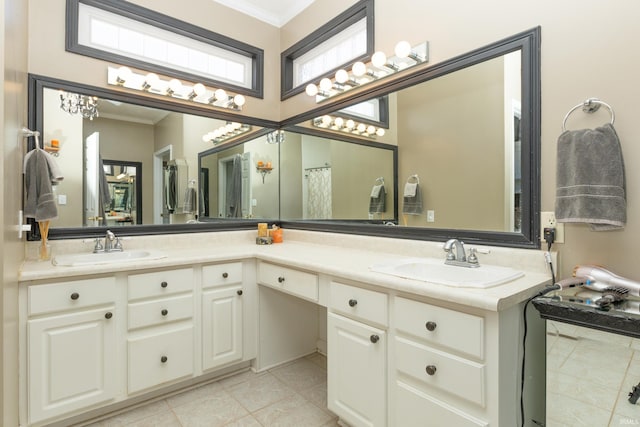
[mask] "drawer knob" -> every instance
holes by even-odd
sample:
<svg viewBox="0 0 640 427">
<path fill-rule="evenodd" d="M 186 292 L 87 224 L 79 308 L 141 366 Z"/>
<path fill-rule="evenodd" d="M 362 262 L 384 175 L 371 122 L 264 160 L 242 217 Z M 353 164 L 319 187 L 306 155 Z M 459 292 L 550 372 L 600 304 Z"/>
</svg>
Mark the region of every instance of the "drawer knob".
<svg viewBox="0 0 640 427">
<path fill-rule="evenodd" d="M 426 322 L 426 329 L 429 331 L 433 331 L 435 330 L 437 326 L 436 322 L 431 321 L 427 321 L 429 322 Z"/>
<path fill-rule="evenodd" d="M 71 294 L 70 298 L 73 300 L 78 300 L 79 298 L 79 294 L 76 292 L 75 292 Z"/>
<path fill-rule="evenodd" d="M 222 277 L 226 279 L 229 276 L 227 272 L 223 272 L 225 273 L 222 273 Z"/>
<path fill-rule="evenodd" d="M 168 314 L 168 310 L 166 309 L 162 309 L 161 312 L 162 316 L 167 316 Z"/>
<path fill-rule="evenodd" d="M 111 319 L 113 317 L 113 313 L 112 312 L 109 312 L 105 313 L 105 318 L 107 319 Z"/>
<path fill-rule="evenodd" d="M 241 296 L 242 294 L 243 296 L 243 290 L 238 290 L 237 293 L 237 295 Z"/>
<path fill-rule="evenodd" d="M 278 281 L 279 283 L 283 283 L 285 281 L 285 277 L 281 276 L 279 278 L 278 276 Z"/>
<path fill-rule="evenodd" d="M 162 283 L 161 281 L 161 286 L 162 288 L 166 288 L 168 285 L 169 284 L 165 281 L 163 281 Z"/>
<path fill-rule="evenodd" d="M 426 371 L 428 375 L 432 376 L 435 374 L 437 369 L 435 365 L 427 365 L 426 367 Z"/>
<path fill-rule="evenodd" d="M 380 338 L 379 337 L 378 335 L 374 334 L 370 336 L 370 341 L 375 344 L 376 343 L 378 342 Z"/>
<path fill-rule="evenodd" d="M 355 307 L 357 304 L 357 300 L 355 299 L 350 299 L 348 302 L 349 306 L 351 307 Z"/>
<path fill-rule="evenodd" d="M 162 364 L 163 363 L 166 363 L 168 359 L 166 356 L 162 356 L 160 360 Z"/>
</svg>

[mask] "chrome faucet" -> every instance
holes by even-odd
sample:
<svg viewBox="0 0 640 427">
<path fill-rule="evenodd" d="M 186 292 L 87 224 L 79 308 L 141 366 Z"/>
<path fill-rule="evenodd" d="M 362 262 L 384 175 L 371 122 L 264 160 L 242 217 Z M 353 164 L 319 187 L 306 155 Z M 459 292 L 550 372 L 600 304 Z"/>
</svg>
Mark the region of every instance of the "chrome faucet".
<svg viewBox="0 0 640 427">
<path fill-rule="evenodd" d="M 100 239 L 96 239 L 96 245 L 94 249 L 94 253 L 102 251 L 106 252 L 119 251 L 123 251 L 123 248 L 119 238 L 115 236 L 115 234 L 107 229 L 104 241 L 104 246 L 101 246 Z"/>
<path fill-rule="evenodd" d="M 471 248 L 469 258 L 466 254 L 463 242 L 456 239 L 449 239 L 444 245 L 444 249 L 447 253 L 445 261 L 445 264 L 466 267 L 479 267 L 479 264 L 475 248 Z"/>
</svg>

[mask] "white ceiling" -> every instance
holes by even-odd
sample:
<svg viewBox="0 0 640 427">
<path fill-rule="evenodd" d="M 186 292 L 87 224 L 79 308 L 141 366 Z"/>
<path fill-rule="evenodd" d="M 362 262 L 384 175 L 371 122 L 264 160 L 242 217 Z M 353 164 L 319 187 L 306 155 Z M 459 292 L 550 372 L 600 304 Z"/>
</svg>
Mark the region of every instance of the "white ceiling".
<svg viewBox="0 0 640 427">
<path fill-rule="evenodd" d="M 268 23 L 277 27 L 281 27 L 315 1 L 316 0 L 213 0 L 216 2 Z"/>
</svg>

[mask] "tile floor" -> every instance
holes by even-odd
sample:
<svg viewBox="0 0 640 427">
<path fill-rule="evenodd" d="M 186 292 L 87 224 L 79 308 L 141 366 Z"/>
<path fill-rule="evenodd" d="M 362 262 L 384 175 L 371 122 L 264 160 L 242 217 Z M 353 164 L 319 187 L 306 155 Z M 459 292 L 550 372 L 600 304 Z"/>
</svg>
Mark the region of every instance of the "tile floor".
<svg viewBox="0 0 640 427">
<path fill-rule="evenodd" d="M 313 427 L 338 426 L 336 416 L 327 410 L 326 385 L 326 358 L 317 353 L 258 374 L 248 371 L 149 404 L 114 416 L 111 418 L 89 425 L 93 427 L 255 427 L 270 426 Z"/>
<path fill-rule="evenodd" d="M 628 394 L 634 385 L 640 383 L 640 340 L 563 323 L 548 321 L 547 329 L 547 427 L 573 427 L 577 426 L 600 427 L 640 426 L 640 401 L 635 406 L 628 402 Z"/>
</svg>

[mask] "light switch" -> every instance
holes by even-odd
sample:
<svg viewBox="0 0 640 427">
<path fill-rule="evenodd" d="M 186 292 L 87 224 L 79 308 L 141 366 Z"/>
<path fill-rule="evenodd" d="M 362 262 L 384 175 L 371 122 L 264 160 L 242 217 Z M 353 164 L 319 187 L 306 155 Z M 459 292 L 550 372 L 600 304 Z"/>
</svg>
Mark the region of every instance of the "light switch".
<svg viewBox="0 0 640 427">
<path fill-rule="evenodd" d="M 58 195 L 58 205 L 66 205 L 67 203 L 67 196 L 65 195 Z"/>
<path fill-rule="evenodd" d="M 435 211 L 433 210 L 427 210 L 427 222 L 434 222 L 435 220 Z"/>
<path fill-rule="evenodd" d="M 253 198 L 255 199 L 251 199 L 251 204 L 253 207 L 257 206 L 257 199 Z"/>
</svg>

